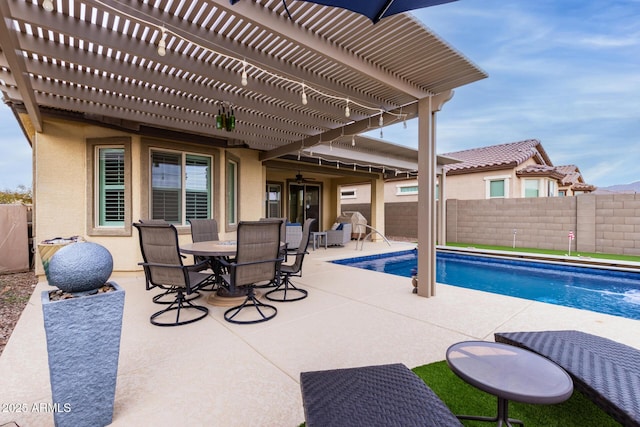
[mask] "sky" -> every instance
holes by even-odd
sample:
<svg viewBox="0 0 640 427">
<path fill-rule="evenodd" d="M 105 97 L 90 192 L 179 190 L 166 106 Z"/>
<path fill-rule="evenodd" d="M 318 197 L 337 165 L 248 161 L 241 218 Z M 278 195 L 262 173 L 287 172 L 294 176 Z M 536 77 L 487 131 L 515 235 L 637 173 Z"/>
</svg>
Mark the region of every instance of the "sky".
<svg viewBox="0 0 640 427">
<path fill-rule="evenodd" d="M 461 0 L 413 12 L 425 25 L 489 74 L 488 78 L 456 89 L 453 99 L 445 104 L 437 119 L 437 154 L 529 139 L 539 139 L 554 165 L 574 164 L 578 166 L 586 182 L 601 187 L 640 181 L 640 0 Z M 4 103 L 0 103 L 0 190 L 15 189 L 20 185 L 31 187 L 31 149 L 10 110 Z M 401 125 L 384 127 L 384 140 L 417 148 L 417 121 L 407 121 L 407 130 Z M 373 131 L 370 136 L 379 137 L 379 131 Z"/>
<path fill-rule="evenodd" d="M 538 138 L 554 165 L 576 164 L 587 183 L 602 187 L 640 181 L 640 0 L 460 0 L 413 12 L 424 24 L 488 74 L 489 78 L 455 89 L 454 96 L 437 115 L 437 153 L 441 154 L 473 148 Z M 401 125 L 384 128 L 384 140 L 417 148 L 417 120 L 411 120 L 405 130 Z M 379 131 L 372 131 L 369 136 L 379 138 Z"/>
</svg>

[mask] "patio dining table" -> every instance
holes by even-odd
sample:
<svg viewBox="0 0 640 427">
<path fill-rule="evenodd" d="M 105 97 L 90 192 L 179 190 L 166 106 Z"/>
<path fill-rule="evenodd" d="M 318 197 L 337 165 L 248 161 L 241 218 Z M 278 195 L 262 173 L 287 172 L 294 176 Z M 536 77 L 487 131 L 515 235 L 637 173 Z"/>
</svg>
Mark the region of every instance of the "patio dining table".
<svg viewBox="0 0 640 427">
<path fill-rule="evenodd" d="M 179 246 L 181 253 L 211 258 L 216 281 L 219 285 L 218 290 L 208 297 L 208 303 L 214 305 L 220 305 L 224 306 L 233 305 L 239 300 L 245 298 L 246 294 L 246 288 L 237 289 L 226 285 L 222 279 L 222 267 L 218 259 L 231 257 L 235 256 L 237 249 L 237 242 L 232 240 L 224 241 L 217 240 L 215 241 L 203 241 L 184 244 Z"/>
<path fill-rule="evenodd" d="M 211 258 L 216 280 L 219 285 L 218 290 L 209 296 L 207 302 L 212 305 L 223 306 L 232 306 L 236 305 L 246 297 L 247 287 L 236 288 L 226 284 L 222 279 L 222 267 L 219 261 L 220 258 L 235 257 L 237 250 L 237 243 L 234 239 L 224 241 L 203 241 L 183 244 L 179 246 L 181 253 Z M 286 243 L 281 242 L 281 247 L 286 247 Z"/>
</svg>

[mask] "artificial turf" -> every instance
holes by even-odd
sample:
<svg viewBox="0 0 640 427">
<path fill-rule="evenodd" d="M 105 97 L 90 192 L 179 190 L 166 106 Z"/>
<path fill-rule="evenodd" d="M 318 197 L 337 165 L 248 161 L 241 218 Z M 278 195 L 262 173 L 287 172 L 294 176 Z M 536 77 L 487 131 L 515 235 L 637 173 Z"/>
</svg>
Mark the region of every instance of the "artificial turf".
<svg viewBox="0 0 640 427">
<path fill-rule="evenodd" d="M 562 403 L 553 405 L 537 405 L 514 402 L 509 402 L 509 416 L 523 421 L 526 427 L 607 427 L 620 425 L 578 391 L 574 391 L 570 399 Z M 497 412 L 497 398 L 468 384 L 458 377 L 450 370 L 445 361 L 441 361 L 413 368 L 413 371 L 441 398 L 454 414 L 476 415 L 494 417 Z M 469 427 L 491 426 L 491 423 L 468 420 L 462 420 L 463 425 Z"/>
</svg>

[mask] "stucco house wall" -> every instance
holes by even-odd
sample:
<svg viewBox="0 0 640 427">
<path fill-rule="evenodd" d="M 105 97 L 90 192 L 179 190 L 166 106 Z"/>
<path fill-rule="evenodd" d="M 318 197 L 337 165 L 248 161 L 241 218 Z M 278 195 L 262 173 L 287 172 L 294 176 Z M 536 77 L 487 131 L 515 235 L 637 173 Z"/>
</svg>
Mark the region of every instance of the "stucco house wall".
<svg viewBox="0 0 640 427">
<path fill-rule="evenodd" d="M 234 237 L 235 228 L 227 226 L 225 204 L 225 171 L 226 159 L 231 156 L 239 165 L 238 216 L 243 220 L 256 220 L 263 216 L 264 198 L 265 168 L 259 160 L 257 151 L 245 149 L 223 149 L 196 144 L 142 137 L 137 135 L 96 126 L 61 120 L 46 120 L 43 131 L 37 134 L 34 146 L 34 196 L 36 207 L 34 211 L 34 243 L 57 237 L 80 236 L 86 240 L 103 245 L 111 252 L 114 259 L 114 271 L 139 271 L 141 259 L 137 234 L 130 223 L 149 217 L 149 148 L 162 148 L 211 155 L 213 159 L 213 200 L 212 215 L 218 220 L 222 239 Z M 91 157 L 91 143 L 106 143 L 113 140 L 126 143 L 129 148 L 130 160 L 130 176 L 128 180 L 130 201 L 125 226 L 114 229 L 95 229 L 93 222 L 93 206 L 95 202 L 92 193 L 94 172 Z M 189 225 L 179 225 L 179 242 L 189 242 L 191 238 Z M 36 274 L 44 274 L 41 262 L 36 261 Z"/>
</svg>

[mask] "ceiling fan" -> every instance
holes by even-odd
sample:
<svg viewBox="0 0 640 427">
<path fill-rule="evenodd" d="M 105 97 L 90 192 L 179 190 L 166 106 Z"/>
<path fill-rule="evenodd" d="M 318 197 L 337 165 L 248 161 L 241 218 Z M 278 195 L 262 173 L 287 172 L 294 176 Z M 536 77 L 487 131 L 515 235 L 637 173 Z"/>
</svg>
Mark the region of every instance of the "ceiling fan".
<svg viewBox="0 0 640 427">
<path fill-rule="evenodd" d="M 295 180 L 297 184 L 302 184 L 308 182 L 312 182 L 315 180 L 312 178 L 304 178 L 300 171 L 299 170 L 297 175 L 296 173 Z"/>
</svg>

